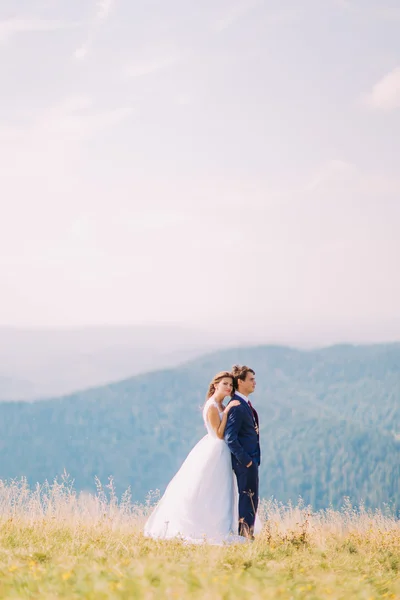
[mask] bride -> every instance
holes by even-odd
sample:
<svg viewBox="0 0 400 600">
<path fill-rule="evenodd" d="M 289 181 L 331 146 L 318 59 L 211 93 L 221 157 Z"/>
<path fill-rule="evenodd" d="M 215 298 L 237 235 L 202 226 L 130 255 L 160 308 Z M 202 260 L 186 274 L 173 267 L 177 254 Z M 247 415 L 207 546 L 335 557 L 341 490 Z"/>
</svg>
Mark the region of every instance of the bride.
<svg viewBox="0 0 400 600">
<path fill-rule="evenodd" d="M 225 370 L 217 374 L 210 383 L 203 411 L 203 419 L 208 433 L 193 448 L 179 470 L 170 482 L 162 498 L 145 524 L 144 535 L 153 538 L 178 538 L 194 543 L 207 542 L 217 544 L 248 541 L 244 537 L 236 535 L 238 524 L 238 499 L 235 479 L 232 470 L 231 453 L 223 438 L 229 412 L 232 407 L 241 404 L 236 400 L 224 407 L 223 402 L 225 398 L 232 395 L 234 390 L 233 375 Z"/>
</svg>

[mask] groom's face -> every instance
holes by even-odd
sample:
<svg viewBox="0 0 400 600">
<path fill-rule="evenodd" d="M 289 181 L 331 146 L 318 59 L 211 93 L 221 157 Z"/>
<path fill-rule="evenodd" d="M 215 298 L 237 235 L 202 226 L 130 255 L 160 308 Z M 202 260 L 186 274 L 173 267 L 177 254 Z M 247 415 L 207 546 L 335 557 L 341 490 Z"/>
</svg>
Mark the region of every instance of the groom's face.
<svg viewBox="0 0 400 600">
<path fill-rule="evenodd" d="M 246 377 L 244 381 L 239 381 L 239 391 L 245 395 L 247 396 L 254 392 L 255 391 L 256 383 L 255 374 L 251 373 L 252 372 L 247 372 Z"/>
</svg>

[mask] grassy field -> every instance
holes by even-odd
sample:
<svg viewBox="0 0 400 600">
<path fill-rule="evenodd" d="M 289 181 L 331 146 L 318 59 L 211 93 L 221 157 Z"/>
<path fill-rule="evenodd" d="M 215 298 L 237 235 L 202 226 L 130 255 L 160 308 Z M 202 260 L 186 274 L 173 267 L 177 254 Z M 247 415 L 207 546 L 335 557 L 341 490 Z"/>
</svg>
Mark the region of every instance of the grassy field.
<svg viewBox="0 0 400 600">
<path fill-rule="evenodd" d="M 246 598 L 311 599 L 356 599 L 369 600 L 381 598 L 400 599 L 400 524 L 388 513 L 366 511 L 362 508 L 355 509 L 348 503 L 339 511 L 329 510 L 317 513 L 304 506 L 282 506 L 272 501 L 263 503 L 264 517 L 268 516 L 263 533 L 252 543 L 231 547 L 191 546 L 178 542 L 157 542 L 143 538 L 141 530 L 150 506 L 133 506 L 127 494 L 118 503 L 111 485 L 105 490 L 99 486 L 97 495 L 76 494 L 67 479 L 59 483 L 46 485 L 30 490 L 24 481 L 0 483 L 0 598 L 78 599 L 83 598 L 98 600 L 111 598 L 138 599 L 180 598 L 241 599 Z"/>
</svg>

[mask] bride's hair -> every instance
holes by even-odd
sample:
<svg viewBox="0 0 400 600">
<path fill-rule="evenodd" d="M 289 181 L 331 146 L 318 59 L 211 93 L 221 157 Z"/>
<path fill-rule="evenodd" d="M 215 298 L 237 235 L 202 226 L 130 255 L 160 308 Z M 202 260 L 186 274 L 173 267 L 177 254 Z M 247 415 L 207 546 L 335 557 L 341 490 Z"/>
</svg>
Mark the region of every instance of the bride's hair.
<svg viewBox="0 0 400 600">
<path fill-rule="evenodd" d="M 216 385 L 223 379 L 226 378 L 231 378 L 232 380 L 233 386 L 233 390 L 234 392 L 236 387 L 235 384 L 234 377 L 232 373 L 227 371 L 224 371 L 217 373 L 212 380 L 209 385 L 208 391 L 206 396 L 206 400 L 207 400 L 214 394 Z"/>
</svg>

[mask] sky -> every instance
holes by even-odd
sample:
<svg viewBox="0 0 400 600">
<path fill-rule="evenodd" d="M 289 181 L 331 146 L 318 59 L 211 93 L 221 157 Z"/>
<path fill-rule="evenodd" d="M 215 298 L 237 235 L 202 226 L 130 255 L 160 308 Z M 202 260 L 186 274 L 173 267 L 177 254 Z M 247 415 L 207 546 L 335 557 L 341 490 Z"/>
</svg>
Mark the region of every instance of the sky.
<svg viewBox="0 0 400 600">
<path fill-rule="evenodd" d="M 256 340 L 280 342 L 383 341 L 400 340 L 400 36 L 400 9 L 397 0 L 278 0 L 147 0 L 3 0 L 0 6 L 0 325 L 27 327 L 61 327 L 169 323 L 204 329 L 221 336 L 235 328 Z"/>
</svg>

